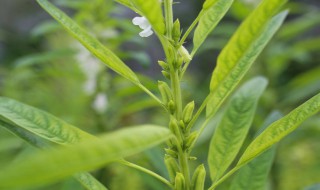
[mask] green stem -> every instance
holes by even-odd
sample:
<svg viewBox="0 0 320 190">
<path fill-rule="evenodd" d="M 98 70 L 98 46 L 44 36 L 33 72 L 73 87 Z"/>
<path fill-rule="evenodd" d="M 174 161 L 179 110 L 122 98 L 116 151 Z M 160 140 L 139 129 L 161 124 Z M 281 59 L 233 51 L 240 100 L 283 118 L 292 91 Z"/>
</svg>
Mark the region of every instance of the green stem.
<svg viewBox="0 0 320 190">
<path fill-rule="evenodd" d="M 166 32 L 167 32 L 166 34 L 169 39 L 173 38 L 172 37 L 173 20 L 172 4 L 172 0 L 164 0 L 164 8 L 165 12 L 166 26 Z"/>
<path fill-rule="evenodd" d="M 174 99 L 176 106 L 176 119 L 179 121 L 182 117 L 182 99 L 181 95 L 180 78 L 178 72 L 178 70 L 174 70 L 176 71 L 171 72 L 171 83 L 173 91 Z"/>
<path fill-rule="evenodd" d="M 167 180 L 161 176 L 145 168 L 140 166 L 127 161 L 123 159 L 120 160 L 116 162 L 118 162 L 129 167 L 136 169 L 149 175 L 157 179 L 167 185 L 168 187 L 173 188 L 172 184 Z"/>
<path fill-rule="evenodd" d="M 239 169 L 242 167 L 236 167 L 234 168 L 227 173 L 221 178 L 211 186 L 208 190 L 213 190 L 219 185 L 233 174 Z"/>
<path fill-rule="evenodd" d="M 191 183 L 190 182 L 190 173 L 188 159 L 189 156 L 187 152 L 179 152 L 179 161 L 181 169 L 181 171 L 185 179 L 185 190 L 190 190 Z"/>
</svg>

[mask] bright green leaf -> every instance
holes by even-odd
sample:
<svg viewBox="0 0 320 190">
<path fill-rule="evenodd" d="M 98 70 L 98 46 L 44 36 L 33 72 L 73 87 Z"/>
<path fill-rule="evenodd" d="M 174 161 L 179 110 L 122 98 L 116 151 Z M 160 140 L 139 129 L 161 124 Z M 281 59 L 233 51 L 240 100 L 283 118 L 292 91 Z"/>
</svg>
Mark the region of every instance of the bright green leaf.
<svg viewBox="0 0 320 190">
<path fill-rule="evenodd" d="M 89 134 L 65 122 L 50 114 L 35 108 L 5 97 L 0 97 L 0 120 L 11 125 L 18 126 L 30 132 L 50 141 L 52 141 L 59 144 L 66 145 L 88 139 L 92 139 L 94 137 Z"/>
<path fill-rule="evenodd" d="M 298 107 L 281 119 L 273 123 L 264 131 L 253 141 L 251 143 L 247 148 L 241 157 L 237 165 L 239 167 L 245 164 L 250 161 L 256 157 L 286 136 L 292 132 L 304 121 L 313 115 L 320 111 L 320 94 L 319 94 L 310 99 L 306 102 Z"/>
<path fill-rule="evenodd" d="M 60 144 L 67 145 L 77 143 L 86 139 L 95 139 L 95 137 L 69 124 L 47 113 L 32 107 L 8 98 L 0 97 L 0 125 L 19 137 L 23 139 L 30 144 L 37 147 L 43 149 L 49 147 L 54 144 L 48 141 Z M 89 173 L 79 173 L 74 175 L 75 178 L 89 190 L 106 190 L 106 188 L 99 182 Z"/>
<path fill-rule="evenodd" d="M 204 5 L 207 5 L 201 11 L 199 16 L 200 16 L 199 22 L 197 27 L 195 30 L 193 40 L 194 47 L 193 48 L 191 55 L 194 55 L 204 41 L 211 32 L 216 26 L 226 13 L 228 9 L 229 9 L 233 2 L 233 0 L 215 0 L 213 1 L 207 0 Z M 210 5 L 211 6 L 207 7 L 209 4 L 208 4 L 210 1 Z"/>
<path fill-rule="evenodd" d="M 24 162 L 20 162 L 2 169 L 0 175 L 0 189 L 5 189 L 34 186 L 56 181 L 78 172 L 96 169 L 104 165 L 121 158 L 127 156 L 134 154 L 156 145 L 173 136 L 168 129 L 161 127 L 149 125 L 143 125 L 145 126 L 132 127 L 104 135 L 99 138 L 100 139 L 84 141 L 72 146 L 58 148 L 40 152 L 25 158 Z"/>
<path fill-rule="evenodd" d="M 240 170 L 236 175 L 233 180 L 231 184 L 230 190 L 265 190 L 266 188 L 267 179 L 273 162 L 276 151 L 276 147 L 272 147 L 272 148 L 268 150 L 240 169 Z M 273 122 L 280 118 L 281 118 L 281 114 L 277 112 L 273 112 L 266 120 L 265 124 L 260 128 L 262 128 L 261 132 L 269 125 Z"/>
<path fill-rule="evenodd" d="M 253 120 L 257 105 L 259 99 L 265 89 L 267 85 L 267 80 L 261 77 L 257 77 L 249 81 L 242 86 L 235 94 L 231 99 L 227 107 L 223 117 L 215 132 L 210 144 L 209 152 L 208 156 L 208 160 L 210 171 L 212 181 L 215 181 L 221 177 L 228 168 L 238 153 L 246 137 Z"/>
<path fill-rule="evenodd" d="M 130 0 L 135 7 L 141 12 L 142 16 L 145 16 L 148 20 L 154 30 L 159 34 L 164 34 L 165 30 L 164 18 L 163 17 L 161 6 L 161 4 L 159 0 Z"/>
<path fill-rule="evenodd" d="M 211 79 L 210 88 L 209 101 L 208 101 L 206 114 L 207 118 L 211 118 L 216 112 L 224 101 L 236 86 L 250 68 L 252 64 L 272 37 L 282 24 L 287 14 L 287 11 L 281 13 L 269 20 L 263 16 L 271 13 L 263 13 L 267 11 L 275 12 L 275 10 L 269 10 L 270 7 L 265 3 L 270 1 L 264 1 L 261 6 L 248 17 L 240 27 L 224 49 L 222 51 L 218 58 L 218 62 Z"/>
<path fill-rule="evenodd" d="M 64 13 L 52 4 L 46 0 L 37 0 L 38 3 L 55 19 L 74 37 L 88 49 L 92 53 L 103 62 L 110 68 L 119 74 L 136 84 L 140 84 L 139 80 L 133 71 L 127 66 L 111 51 L 104 46 L 96 39 L 91 36 L 86 32 L 70 18 Z"/>
</svg>

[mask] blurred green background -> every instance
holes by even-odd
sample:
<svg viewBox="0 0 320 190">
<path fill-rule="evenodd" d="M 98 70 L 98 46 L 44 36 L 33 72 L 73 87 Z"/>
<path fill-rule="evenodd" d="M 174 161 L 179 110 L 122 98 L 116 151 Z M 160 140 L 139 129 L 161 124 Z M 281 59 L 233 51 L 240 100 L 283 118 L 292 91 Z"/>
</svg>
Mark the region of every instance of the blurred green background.
<svg viewBox="0 0 320 190">
<path fill-rule="evenodd" d="M 69 35 L 33 0 L 0 0 L 0 95 L 9 97 L 47 111 L 93 134 L 98 134 L 125 126 L 146 123 L 166 124 L 168 119 L 156 103 L 129 82 L 110 71 Z M 285 114 L 320 91 L 320 2 L 316 0 L 298 0 L 289 2 L 286 6 L 291 12 L 284 25 L 256 62 L 244 81 L 254 76 L 263 75 L 269 79 L 269 86 L 261 100 L 248 141 L 272 111 L 277 110 Z M 110 0 L 52 0 L 105 45 L 112 50 L 134 70 L 138 72 L 144 84 L 157 94 L 157 80 L 164 80 L 161 74 L 161 68 L 156 64 L 157 60 L 161 60 L 164 56 L 158 41 L 155 37 L 141 38 L 138 34 L 141 30 L 132 24 L 131 20 L 136 14 L 128 9 Z M 312 186 L 320 182 L 320 118 L 319 114 L 306 122 L 296 131 L 279 144 L 275 161 L 269 178 L 269 190 L 303 190 L 320 189 L 319 186 Z M 207 40 L 193 61 L 182 83 L 185 102 L 194 99 L 198 106 L 209 91 L 208 86 L 217 56 L 241 22 L 259 2 L 259 0 L 235 0 L 233 7 Z M 117 164 L 114 164 L 93 173 L 97 178 L 113 190 L 134 189 L 150 189 L 161 190 L 166 188 L 155 180 L 141 173 Z M 19 161 L 26 154 L 30 154 L 35 150 L 17 137 L 0 128 L 0 167 L 11 162 Z M 164 153 L 162 147 L 131 157 L 131 161 L 152 169 L 165 176 L 167 175 L 162 158 Z M 189 0 L 174 4 L 175 18 L 179 18 L 184 32 L 198 13 L 204 0 L 196 1 Z M 199 158 L 193 165 L 206 160 L 209 140 L 219 119 L 218 115 L 211 123 L 210 129 L 201 138 L 194 153 Z M 38 189 L 59 189 L 63 190 L 82 189 L 79 184 L 70 178 L 62 182 Z M 189 38 L 185 44 L 187 49 L 191 48 L 193 39 Z M 224 189 L 228 186 L 227 182 L 218 189 Z"/>
</svg>

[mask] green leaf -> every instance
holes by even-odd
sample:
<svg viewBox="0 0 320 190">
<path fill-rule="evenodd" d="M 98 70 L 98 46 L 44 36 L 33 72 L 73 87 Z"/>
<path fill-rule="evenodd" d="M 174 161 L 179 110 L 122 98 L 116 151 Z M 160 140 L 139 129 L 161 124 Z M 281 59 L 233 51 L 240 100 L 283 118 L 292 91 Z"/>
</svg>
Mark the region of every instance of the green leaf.
<svg viewBox="0 0 320 190">
<path fill-rule="evenodd" d="M 266 186 L 267 178 L 271 168 L 274 158 L 276 152 L 276 148 L 274 145 L 272 148 L 268 150 L 240 169 L 240 170 L 236 175 L 233 180 L 231 184 L 230 190 L 265 190 Z M 273 122 L 280 118 L 281 118 L 281 114 L 277 112 L 273 112 L 266 120 L 265 124 L 261 127 L 262 131 L 269 125 Z"/>
<path fill-rule="evenodd" d="M 154 30 L 159 34 L 164 34 L 165 30 L 164 18 L 163 17 L 161 6 L 161 4 L 159 0 L 130 0 L 137 9 L 141 12 L 142 16 L 146 17 Z"/>
<path fill-rule="evenodd" d="M 276 6 L 273 6 L 266 4 L 270 1 L 264 1 L 244 22 L 239 28 L 235 34 L 222 51 L 218 58 L 217 66 L 216 67 L 211 78 L 209 99 L 208 101 L 206 113 L 207 118 L 211 118 L 219 108 L 223 102 L 237 85 L 249 69 L 257 57 L 261 52 L 268 42 L 279 28 L 283 22 L 287 14 L 287 10 L 277 15 L 270 20 L 266 16 L 272 14 L 268 12 L 275 12 L 282 3 Z"/>
<path fill-rule="evenodd" d="M 79 142 L 83 140 L 95 138 L 93 136 L 65 122 L 50 114 L 35 108 L 5 97 L 0 97 L 0 120 L 5 123 L 11 125 L 20 127 L 38 136 L 53 142 L 64 145 L 67 145 Z"/>
<path fill-rule="evenodd" d="M 253 141 L 251 143 L 247 148 L 241 157 L 236 167 L 240 167 L 253 159 L 269 148 L 274 144 L 278 142 L 283 138 L 288 135 L 292 132 L 304 121 L 313 115 L 320 111 L 320 93 L 309 99 L 309 100 L 295 109 L 291 112 L 281 119 L 273 123 L 264 131 Z"/>
<path fill-rule="evenodd" d="M 78 172 L 96 169 L 104 165 L 121 158 L 127 156 L 134 154 L 156 145 L 166 140 L 172 136 L 171 132 L 166 128 L 150 125 L 143 125 L 145 126 L 132 127 L 104 135 L 96 140 L 87 140 L 71 146 L 58 148 L 40 152 L 25 158 L 24 162 L 19 162 L 14 165 L 10 165 L 2 169 L 0 175 L 0 189 L 6 189 L 23 187 L 24 188 L 28 187 L 56 181 Z"/>
<path fill-rule="evenodd" d="M 110 68 L 119 74 L 136 84 L 140 84 L 139 80 L 133 71 L 127 66 L 111 51 L 101 44 L 98 40 L 91 36 L 78 25 L 69 17 L 64 13 L 52 4 L 46 0 L 37 0 L 38 3 L 55 19 L 61 24 L 62 24 L 65 29 L 83 45 L 92 53 Z"/>
<path fill-rule="evenodd" d="M 228 105 L 220 123 L 217 128 L 211 141 L 209 149 L 208 160 L 210 170 L 210 174 L 212 181 L 215 181 L 221 177 L 228 168 L 238 153 L 246 137 L 253 120 L 257 105 L 260 97 L 265 89 L 267 85 L 267 80 L 262 77 L 256 77 L 243 85 L 235 94 L 231 99 Z"/>
<path fill-rule="evenodd" d="M 5 128 L 14 134 L 23 139 L 30 144 L 38 148 L 44 149 L 49 147 L 53 145 L 51 142 L 64 145 L 68 145 L 82 141 L 86 139 L 95 139 L 95 137 L 69 124 L 45 112 L 10 99 L 8 98 L 0 97 L 0 126 Z M 73 176 L 85 187 L 90 190 L 106 190 L 106 188 L 89 173 L 78 173 Z"/>
<path fill-rule="evenodd" d="M 191 55 L 194 55 L 204 41 L 211 32 L 217 25 L 226 13 L 228 9 L 229 9 L 233 2 L 233 0 L 208 0 L 204 3 L 204 7 L 199 14 L 200 17 L 198 25 L 194 33 L 193 42 L 194 46 Z"/>
</svg>

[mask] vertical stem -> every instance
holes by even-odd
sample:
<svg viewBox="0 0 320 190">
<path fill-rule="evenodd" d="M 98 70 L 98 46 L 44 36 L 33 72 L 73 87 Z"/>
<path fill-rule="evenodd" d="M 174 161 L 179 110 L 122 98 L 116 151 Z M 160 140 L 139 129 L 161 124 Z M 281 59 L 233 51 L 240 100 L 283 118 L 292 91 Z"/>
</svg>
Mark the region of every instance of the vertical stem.
<svg viewBox="0 0 320 190">
<path fill-rule="evenodd" d="M 176 106 L 176 119 L 179 121 L 182 117 L 182 99 L 181 94 L 180 79 L 178 74 L 178 70 L 176 70 L 171 73 L 171 81 L 173 92 L 173 94 Z"/>
<path fill-rule="evenodd" d="M 173 38 L 172 37 L 173 20 L 172 4 L 172 0 L 164 0 L 165 20 L 166 18 L 166 34 L 169 39 Z"/>
</svg>

